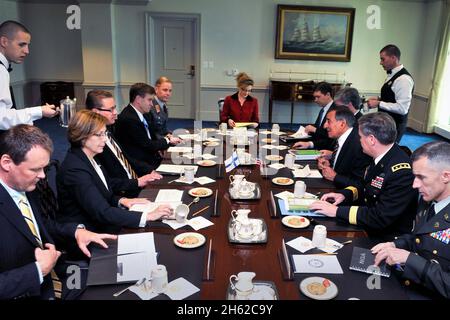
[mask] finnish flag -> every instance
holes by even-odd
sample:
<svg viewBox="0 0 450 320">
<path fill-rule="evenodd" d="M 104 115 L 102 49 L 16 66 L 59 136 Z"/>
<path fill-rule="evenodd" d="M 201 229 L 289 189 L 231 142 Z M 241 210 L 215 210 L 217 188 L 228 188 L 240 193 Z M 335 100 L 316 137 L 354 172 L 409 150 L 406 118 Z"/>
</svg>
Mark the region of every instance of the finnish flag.
<svg viewBox="0 0 450 320">
<path fill-rule="evenodd" d="M 225 166 L 226 172 L 228 172 L 232 170 L 238 166 L 240 165 L 239 159 L 236 151 L 234 151 L 231 156 L 231 157 L 225 160 Z"/>
</svg>

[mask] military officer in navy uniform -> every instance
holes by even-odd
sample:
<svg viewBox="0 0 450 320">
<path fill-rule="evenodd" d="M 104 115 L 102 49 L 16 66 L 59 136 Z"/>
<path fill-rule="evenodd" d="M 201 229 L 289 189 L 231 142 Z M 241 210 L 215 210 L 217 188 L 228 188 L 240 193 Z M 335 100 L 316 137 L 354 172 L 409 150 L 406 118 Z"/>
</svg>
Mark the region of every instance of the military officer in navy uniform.
<svg viewBox="0 0 450 320">
<path fill-rule="evenodd" d="M 391 242 L 381 243 L 372 248 L 372 252 L 376 254 L 375 261 L 377 265 L 384 260 L 390 265 L 398 265 L 403 271 L 403 278 L 407 279 L 404 283 L 408 286 L 413 283 L 418 284 L 446 298 L 450 298 L 450 142 L 430 142 L 416 150 L 412 155 L 413 171 L 415 177 L 413 187 L 418 190 L 421 197 L 415 223 L 415 227 L 412 233 L 404 235 Z"/>
<path fill-rule="evenodd" d="M 311 205 L 311 209 L 316 210 L 330 217 L 335 217 L 340 221 L 363 227 L 369 234 L 392 239 L 394 235 L 400 235 L 411 231 L 416 210 L 417 192 L 412 187 L 414 177 L 412 173 L 409 156 L 395 143 L 396 135 L 396 127 L 393 118 L 385 113 L 370 113 L 361 117 L 359 121 L 359 134 L 363 152 L 374 159 L 367 169 L 363 181 L 356 183 L 334 193 L 325 194 L 322 198 Z"/>
</svg>

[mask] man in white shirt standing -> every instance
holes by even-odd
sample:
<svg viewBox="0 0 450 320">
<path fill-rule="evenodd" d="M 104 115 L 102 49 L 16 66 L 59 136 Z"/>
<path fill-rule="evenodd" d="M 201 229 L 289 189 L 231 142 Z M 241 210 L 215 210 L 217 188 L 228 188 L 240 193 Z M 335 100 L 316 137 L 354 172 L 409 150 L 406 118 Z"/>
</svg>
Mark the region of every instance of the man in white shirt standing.
<svg viewBox="0 0 450 320">
<path fill-rule="evenodd" d="M 18 124 L 33 124 L 33 121 L 37 120 L 43 117 L 53 117 L 58 113 L 54 105 L 50 105 L 40 106 L 18 110 L 15 109 L 14 97 L 10 85 L 10 79 L 11 63 L 21 64 L 29 53 L 29 46 L 31 38 L 30 32 L 20 23 L 13 21 L 5 21 L 0 26 L 0 130 L 4 131 Z"/>
<path fill-rule="evenodd" d="M 400 62 L 401 53 L 398 47 L 392 44 L 389 44 L 380 50 L 380 63 L 387 72 L 387 78 L 381 90 L 381 97 L 369 97 L 367 102 L 369 107 L 372 108 L 378 107 L 379 111 L 386 112 L 394 118 L 397 128 L 397 142 L 401 141 L 401 138 L 406 130 L 408 115 L 411 103 L 414 86 L 414 80 L 410 74 Z"/>
</svg>

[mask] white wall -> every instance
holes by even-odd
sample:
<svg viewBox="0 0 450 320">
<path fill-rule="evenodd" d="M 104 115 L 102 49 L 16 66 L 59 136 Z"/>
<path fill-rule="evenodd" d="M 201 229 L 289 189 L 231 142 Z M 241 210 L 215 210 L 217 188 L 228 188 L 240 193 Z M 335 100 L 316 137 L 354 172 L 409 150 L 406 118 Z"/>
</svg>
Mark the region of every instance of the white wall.
<svg viewBox="0 0 450 320">
<path fill-rule="evenodd" d="M 267 89 L 271 69 L 293 70 L 305 72 L 325 72 L 346 73 L 346 79 L 363 93 L 377 93 L 386 75 L 379 65 L 378 50 L 388 43 L 396 43 L 402 51 L 402 61 L 416 80 L 416 92 L 426 98 L 429 93 L 437 41 L 438 19 L 441 1 L 423 2 L 367 0 L 318 0 L 314 1 L 274 0 L 152 0 L 147 6 L 138 6 L 117 4 L 104 11 L 105 17 L 99 9 L 97 17 L 100 22 L 106 19 L 112 23 L 110 34 L 104 36 L 112 38 L 113 56 L 105 59 L 108 64 L 113 60 L 113 70 L 110 74 L 111 82 L 118 84 L 120 94 L 118 98 L 120 104 L 126 103 L 128 86 L 133 83 L 147 80 L 146 60 L 145 13 L 150 12 L 192 13 L 200 14 L 201 46 L 200 61 L 213 61 L 215 68 L 202 68 L 198 66 L 201 86 L 199 104 L 201 119 L 216 119 L 216 108 L 217 98 L 232 93 L 235 86 L 234 78 L 225 75 L 225 70 L 233 68 L 248 72 L 254 78 L 257 90 L 255 94 L 259 99 L 262 119 L 266 120 L 268 105 Z M 292 4 L 352 7 L 356 8 L 351 62 L 343 62 L 275 60 L 274 55 L 277 4 Z M 27 3 L 21 5 L 21 10 L 33 35 L 32 55 L 27 62 L 27 79 L 62 79 L 85 80 L 86 65 L 83 72 L 83 52 L 90 49 L 82 48 L 81 31 L 69 31 L 61 26 L 66 19 L 65 9 L 67 5 L 60 5 Z M 366 28 L 367 8 L 371 3 L 381 7 L 381 30 L 370 30 Z M 316 109 L 312 107 L 296 109 L 295 121 L 308 121 L 315 117 Z M 282 122 L 289 121 L 289 105 L 277 103 L 274 121 Z M 82 17 L 90 17 L 88 21 L 82 19 L 82 25 L 95 25 L 94 15 L 82 13 Z M 96 60 L 97 68 L 102 69 L 104 61 L 100 58 Z M 92 63 L 93 59 L 86 59 L 84 63 Z M 14 8 L 14 1 L 7 5 Z"/>
</svg>

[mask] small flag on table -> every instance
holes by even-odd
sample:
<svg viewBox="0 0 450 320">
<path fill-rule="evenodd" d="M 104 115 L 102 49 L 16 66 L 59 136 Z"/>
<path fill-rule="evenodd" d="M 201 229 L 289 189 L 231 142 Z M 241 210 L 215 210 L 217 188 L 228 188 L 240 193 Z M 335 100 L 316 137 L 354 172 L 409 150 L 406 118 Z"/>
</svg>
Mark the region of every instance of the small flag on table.
<svg viewBox="0 0 450 320">
<path fill-rule="evenodd" d="M 224 163 L 225 163 L 226 172 L 228 172 L 232 170 L 238 166 L 240 165 L 239 159 L 236 151 L 234 151 L 231 156 L 230 158 L 226 159 Z"/>
</svg>

